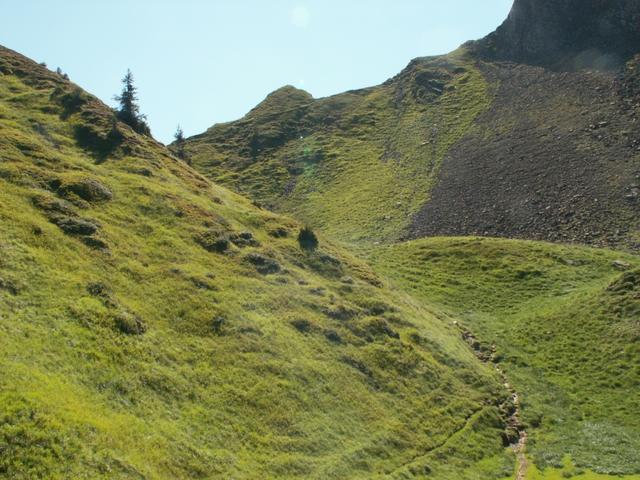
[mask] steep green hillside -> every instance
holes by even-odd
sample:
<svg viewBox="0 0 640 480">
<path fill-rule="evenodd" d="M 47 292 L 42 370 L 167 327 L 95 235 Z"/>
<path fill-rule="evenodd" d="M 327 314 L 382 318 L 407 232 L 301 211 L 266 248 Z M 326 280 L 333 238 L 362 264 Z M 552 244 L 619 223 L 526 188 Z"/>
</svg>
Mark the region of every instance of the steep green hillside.
<svg viewBox="0 0 640 480">
<path fill-rule="evenodd" d="M 637 414 L 640 368 L 640 258 L 605 250 L 556 246 L 540 243 L 471 238 L 447 239 L 437 238 L 372 249 L 368 255 L 379 272 L 393 279 L 393 284 L 430 304 L 434 304 L 460 321 L 461 328 L 470 330 L 478 339 L 477 349 L 488 353 L 495 344 L 495 357 L 520 395 L 522 414 L 529 435 L 527 454 L 539 469 L 569 465 L 562 471 L 574 473 L 583 469 L 612 474 L 640 473 L 640 425 Z M 531 478 L 538 478 L 530 468 Z"/>
<path fill-rule="evenodd" d="M 187 151 L 196 169 L 262 203 L 290 213 L 335 237 L 349 242 L 391 240 L 399 239 L 407 229 L 412 218 L 426 201 L 445 154 L 465 133 L 479 113 L 489 106 L 488 84 L 463 50 L 444 57 L 417 59 L 395 78 L 380 86 L 316 100 L 305 92 L 289 87 L 276 91 L 241 120 L 213 127 L 203 134 L 187 140 Z"/>
<path fill-rule="evenodd" d="M 417 59 L 383 85 L 319 99 L 289 86 L 276 91 L 239 121 L 218 125 L 187 141 L 185 163 L 164 146 L 117 121 L 112 110 L 64 78 L 5 48 L 0 49 L 0 479 L 364 478 L 458 480 L 640 479 L 640 424 L 637 413 L 640 384 L 640 258 L 631 254 L 526 241 L 470 237 L 401 240 L 434 235 L 475 235 L 547 240 L 640 249 L 640 58 L 626 39 L 638 35 L 634 23 L 611 8 L 634 6 L 633 0 L 594 3 L 579 14 L 601 25 L 599 14 L 629 26 L 608 44 L 626 65 L 618 71 L 567 69 L 557 63 L 580 51 L 559 52 L 552 69 L 533 65 L 565 41 L 565 0 L 516 0 L 531 9 L 511 17 L 497 33 L 445 56 Z M 558 30 L 537 45 L 542 51 L 511 51 L 556 19 Z M 304 249 L 296 237 L 306 223 L 320 236 L 318 248 Z M 600 37 L 601 32 L 573 45 L 579 51 Z"/>
<path fill-rule="evenodd" d="M 515 457 L 501 444 L 505 421 L 498 407 L 507 397 L 497 374 L 477 360 L 450 324 L 406 295 L 389 290 L 367 266 L 322 237 L 317 251 L 301 251 L 296 239 L 299 223 L 257 208 L 243 198 L 213 184 L 170 155 L 166 148 L 114 121 L 111 110 L 61 77 L 9 50 L 0 47 L 0 453 L 0 477 L 9 479 L 60 478 L 416 478 L 430 471 L 430 478 L 499 478 L 511 472 Z"/>
</svg>

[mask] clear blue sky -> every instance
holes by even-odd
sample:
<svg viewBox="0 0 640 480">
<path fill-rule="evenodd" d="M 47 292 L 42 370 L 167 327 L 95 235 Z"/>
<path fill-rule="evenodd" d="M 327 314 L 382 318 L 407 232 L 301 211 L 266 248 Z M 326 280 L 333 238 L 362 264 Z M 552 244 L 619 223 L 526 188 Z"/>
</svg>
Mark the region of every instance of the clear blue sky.
<svg viewBox="0 0 640 480">
<path fill-rule="evenodd" d="M 396 74 L 414 57 L 446 53 L 467 40 L 482 37 L 497 27 L 508 13 L 513 0 L 142 0 L 0 0 L 1 14 L 0 44 L 18 51 L 54 69 L 59 66 L 79 85 L 109 103 L 120 88 L 120 80 L 127 68 L 131 68 L 139 88 L 141 109 L 148 117 L 154 136 L 162 141 L 169 142 L 179 122 L 187 135 L 200 133 L 213 124 L 239 118 L 272 91 L 286 84 L 302 88 L 319 97 L 377 84 Z"/>
</svg>

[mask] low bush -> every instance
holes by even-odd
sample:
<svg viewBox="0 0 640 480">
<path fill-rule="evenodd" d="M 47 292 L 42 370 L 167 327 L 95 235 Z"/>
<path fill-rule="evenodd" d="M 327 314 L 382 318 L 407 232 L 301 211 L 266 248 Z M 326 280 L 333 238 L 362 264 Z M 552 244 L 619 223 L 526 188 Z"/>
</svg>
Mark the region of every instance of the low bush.
<svg viewBox="0 0 640 480">
<path fill-rule="evenodd" d="M 316 235 L 310 227 L 304 226 L 300 231 L 298 235 L 298 242 L 300 246 L 303 250 L 313 251 L 317 248 L 319 244 L 318 239 Z"/>
</svg>

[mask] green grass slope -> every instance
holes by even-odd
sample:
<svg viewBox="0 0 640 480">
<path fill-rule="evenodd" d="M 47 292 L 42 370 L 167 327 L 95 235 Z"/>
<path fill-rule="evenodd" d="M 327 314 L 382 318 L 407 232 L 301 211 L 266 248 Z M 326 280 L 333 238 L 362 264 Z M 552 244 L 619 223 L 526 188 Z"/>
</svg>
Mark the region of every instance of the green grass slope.
<svg viewBox="0 0 640 480">
<path fill-rule="evenodd" d="M 288 213 L 323 230 L 334 238 L 349 242 L 396 241 L 407 230 L 412 218 L 427 200 L 445 154 L 468 130 L 477 116 L 490 105 L 489 86 L 472 61 L 462 49 L 447 56 L 416 59 L 398 76 L 379 86 L 315 100 L 307 93 L 288 86 L 276 91 L 241 120 L 213 127 L 203 134 L 188 139 L 186 148 L 195 168 L 217 181 L 262 203 Z"/>
<path fill-rule="evenodd" d="M 499 478 L 511 473 L 515 459 L 500 442 L 504 426 L 498 407 L 507 393 L 493 369 L 478 362 L 450 324 L 403 293 L 388 289 L 368 266 L 322 237 L 317 251 L 302 252 L 295 239 L 299 223 L 255 207 L 249 201 L 209 182 L 148 137 L 140 137 L 114 119 L 111 110 L 64 79 L 14 52 L 0 47 L 0 400 L 0 479 L 135 478 L 393 478 L 476 479 Z"/>
<path fill-rule="evenodd" d="M 374 249 L 367 254 L 379 272 L 393 279 L 393 285 L 452 315 L 476 335 L 485 350 L 495 344 L 498 359 L 521 398 L 522 416 L 529 432 L 528 455 L 535 466 L 529 469 L 530 478 L 568 478 L 582 471 L 606 474 L 640 474 L 640 424 L 637 413 L 640 384 L 640 261 L 638 257 L 610 251 L 527 242 L 471 238 L 434 238 Z M 583 478 L 602 478 L 592 473 Z"/>
</svg>

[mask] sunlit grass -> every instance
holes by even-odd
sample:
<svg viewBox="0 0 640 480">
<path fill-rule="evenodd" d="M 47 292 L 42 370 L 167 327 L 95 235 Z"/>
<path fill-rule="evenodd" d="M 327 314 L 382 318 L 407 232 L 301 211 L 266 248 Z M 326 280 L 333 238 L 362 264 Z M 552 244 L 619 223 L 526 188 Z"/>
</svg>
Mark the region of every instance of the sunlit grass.
<svg viewBox="0 0 640 480">
<path fill-rule="evenodd" d="M 397 240 L 406 230 L 413 216 L 427 200 L 445 153 L 471 128 L 475 118 L 490 105 L 489 86 L 475 65 L 461 51 L 441 59 L 421 59 L 408 72 L 400 84 L 387 84 L 360 92 L 347 93 L 314 101 L 291 88 L 276 92 L 278 101 L 269 98 L 241 121 L 217 126 L 188 142 L 187 148 L 197 168 L 214 179 L 266 204 L 272 205 L 323 230 L 333 238 L 347 242 L 368 243 Z M 427 95 L 428 85 L 420 87 L 420 76 L 447 79 L 440 95 L 433 95 L 427 100 L 416 100 L 415 95 Z M 255 138 L 274 138 L 279 147 L 249 153 L 246 146 L 255 143 Z"/>
<path fill-rule="evenodd" d="M 453 468 L 463 478 L 476 479 L 479 471 L 490 472 L 484 478 L 498 478 L 510 469 L 513 459 L 501 444 L 502 425 L 493 406 L 505 393 L 494 371 L 479 363 L 451 327 L 403 293 L 391 291 L 367 265 L 319 233 L 320 247 L 312 253 L 301 250 L 296 239 L 300 223 L 255 207 L 248 200 L 209 183 L 154 142 L 122 130 L 124 141 L 105 157 L 104 148 L 77 147 L 77 127 L 90 127 L 95 139 L 108 138 L 110 111 L 94 100 L 62 121 L 62 108 L 51 95 L 56 87 L 73 88 L 42 68 L 2 50 L 2 70 L 9 61 L 25 82 L 10 74 L 0 76 L 0 440 L 0 477 L 13 479 L 122 478 L 402 478 L 430 470 L 433 478 L 448 479 Z M 254 242 L 244 247 L 231 244 L 225 253 L 208 252 L 195 239 L 206 230 L 250 232 Z M 58 187 L 84 179 L 97 182 L 112 193 L 111 200 L 85 200 Z M 91 248 L 83 235 L 65 234 L 55 223 L 55 214 L 92 223 L 100 248 Z M 277 261 L 278 273 L 263 275 L 246 259 L 250 252 Z"/>
<path fill-rule="evenodd" d="M 640 262 L 637 257 L 613 251 L 531 242 L 474 238 L 442 239 L 421 240 L 370 250 L 369 257 L 380 273 L 393 279 L 393 284 L 430 304 L 438 305 L 472 331 L 487 345 L 496 344 L 500 361 L 522 398 L 523 418 L 530 430 L 528 454 L 541 469 L 561 466 L 566 454 L 581 468 L 603 473 L 635 473 L 639 471 L 640 424 L 635 413 L 640 376 L 638 343 L 640 310 L 637 279 Z M 631 272 L 623 275 L 614 265 L 615 260 L 628 264 Z"/>
</svg>

